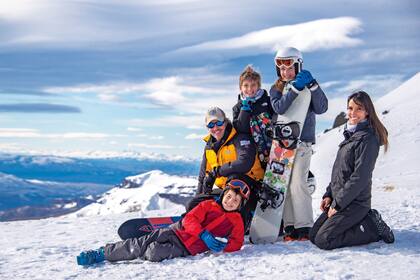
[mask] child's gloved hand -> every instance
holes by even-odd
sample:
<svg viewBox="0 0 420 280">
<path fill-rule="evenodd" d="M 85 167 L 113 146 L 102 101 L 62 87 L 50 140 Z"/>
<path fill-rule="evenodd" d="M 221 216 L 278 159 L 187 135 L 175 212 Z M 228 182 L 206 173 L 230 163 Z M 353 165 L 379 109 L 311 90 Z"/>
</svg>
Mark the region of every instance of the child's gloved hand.
<svg viewBox="0 0 420 280">
<path fill-rule="evenodd" d="M 211 233 L 206 230 L 204 230 L 200 235 L 200 239 L 204 242 L 209 249 L 215 252 L 221 252 L 226 247 L 227 243 L 216 239 Z"/>
<path fill-rule="evenodd" d="M 314 79 L 311 74 L 308 70 L 303 70 L 297 74 L 295 79 L 292 83 L 293 86 L 298 90 L 303 90 L 305 86 L 307 86 L 311 84 L 314 80 Z"/>
<path fill-rule="evenodd" d="M 242 100 L 242 103 L 241 110 L 246 111 L 250 111 L 248 112 L 252 111 L 251 105 L 252 101 L 252 99 L 248 97 L 246 98 L 244 98 L 246 99 Z"/>
</svg>

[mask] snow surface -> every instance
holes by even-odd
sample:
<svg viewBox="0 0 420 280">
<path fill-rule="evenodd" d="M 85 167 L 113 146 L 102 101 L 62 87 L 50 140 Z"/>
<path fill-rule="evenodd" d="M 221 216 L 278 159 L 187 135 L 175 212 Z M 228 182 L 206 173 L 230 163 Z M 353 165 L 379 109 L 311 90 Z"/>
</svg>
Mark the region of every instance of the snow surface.
<svg viewBox="0 0 420 280">
<path fill-rule="evenodd" d="M 381 241 L 367 245 L 326 251 L 318 249 L 309 242 L 280 242 L 266 245 L 252 245 L 247 242 L 241 251 L 230 254 L 202 254 L 198 256 L 168 260 L 161 263 L 154 263 L 138 260 L 113 264 L 107 263 L 85 268 L 78 266 L 75 257 L 82 250 L 98 248 L 106 243 L 119 240 L 116 231 L 118 226 L 127 219 L 138 217 L 138 213 L 106 214 L 96 215 L 81 217 L 70 216 L 37 220 L 0 223 L 0 279 L 220 279 L 419 279 L 420 272 L 420 165 L 417 161 L 420 151 L 420 113 L 419 108 L 420 96 L 414 92 L 420 87 L 420 74 L 418 74 L 394 91 L 375 102 L 379 115 L 384 110 L 390 110 L 387 114 L 381 116 L 390 134 L 390 148 L 387 154 L 381 153 L 375 169 L 373 183 L 373 207 L 378 209 L 384 218 L 394 230 L 397 241 L 393 244 L 386 244 Z M 317 177 L 318 187 L 313 196 L 313 206 L 316 217 L 320 212 L 319 207 L 320 199 L 328 182 L 338 143 L 342 140 L 342 128 L 338 128 L 319 136 L 311 166 Z M 138 179 L 143 187 L 137 188 L 120 188 L 126 191 L 145 192 L 144 196 L 150 198 L 153 194 L 152 187 L 146 187 L 146 181 L 155 176 L 164 178 L 164 174 L 148 174 Z M 152 216 L 162 216 L 174 214 L 174 208 L 157 210 L 148 210 L 143 213 Z M 155 191 L 160 191 L 162 187 L 157 187 Z"/>
</svg>

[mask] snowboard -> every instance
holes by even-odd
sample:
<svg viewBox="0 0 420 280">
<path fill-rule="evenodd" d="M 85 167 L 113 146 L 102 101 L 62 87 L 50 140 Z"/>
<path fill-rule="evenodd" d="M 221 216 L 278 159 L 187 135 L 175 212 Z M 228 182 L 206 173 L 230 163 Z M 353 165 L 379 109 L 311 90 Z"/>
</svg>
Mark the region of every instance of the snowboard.
<svg viewBox="0 0 420 280">
<path fill-rule="evenodd" d="M 292 171 L 297 146 L 299 145 L 299 139 L 309 106 L 311 99 L 311 93 L 306 87 L 305 90 L 301 91 L 286 112 L 282 115 L 278 115 L 277 121 L 272 123 L 271 130 L 268 131 L 272 139 L 272 143 L 267 166 L 259 196 L 259 200 L 257 204 L 251 224 L 250 231 L 250 242 L 255 244 L 262 243 L 272 243 L 277 240 L 281 223 L 283 213 L 284 201 L 289 184 Z"/>
<path fill-rule="evenodd" d="M 128 220 L 121 225 L 118 229 L 118 234 L 123 241 L 130 238 L 138 238 L 145 235 L 149 234 L 155 230 L 158 229 L 167 227 L 174 223 L 178 222 L 182 217 L 180 216 L 173 216 L 171 217 L 161 217 L 141 218 L 137 218 Z"/>
</svg>

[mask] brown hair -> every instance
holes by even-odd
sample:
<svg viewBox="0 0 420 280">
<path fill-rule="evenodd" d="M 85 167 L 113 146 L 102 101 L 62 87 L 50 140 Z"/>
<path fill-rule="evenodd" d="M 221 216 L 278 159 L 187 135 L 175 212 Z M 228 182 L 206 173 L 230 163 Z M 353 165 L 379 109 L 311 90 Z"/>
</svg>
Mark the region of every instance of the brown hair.
<svg viewBox="0 0 420 280">
<path fill-rule="evenodd" d="M 283 92 L 284 87 L 286 83 L 286 82 L 281 79 L 281 78 L 282 77 L 278 78 L 274 84 L 275 88 L 281 93 Z"/>
<path fill-rule="evenodd" d="M 260 89 L 261 85 L 261 75 L 252 68 L 252 65 L 247 65 L 243 71 L 240 75 L 239 80 L 239 87 L 241 87 L 243 82 L 246 80 L 258 81 L 258 86 Z"/>
<path fill-rule="evenodd" d="M 367 113 L 367 118 L 370 125 L 374 130 L 379 139 L 381 145 L 384 145 L 385 152 L 387 151 L 389 143 L 388 140 L 388 131 L 379 119 L 376 112 L 372 101 L 370 97 L 366 92 L 362 91 L 358 91 L 353 93 L 348 97 L 347 102 L 347 106 L 351 99 L 358 105 L 364 108 Z"/>
</svg>

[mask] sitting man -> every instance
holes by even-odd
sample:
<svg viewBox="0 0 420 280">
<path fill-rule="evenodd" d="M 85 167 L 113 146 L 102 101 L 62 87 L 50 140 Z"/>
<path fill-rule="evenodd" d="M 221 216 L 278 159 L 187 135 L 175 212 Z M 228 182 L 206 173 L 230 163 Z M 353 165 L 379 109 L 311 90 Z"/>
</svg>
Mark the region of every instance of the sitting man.
<svg viewBox="0 0 420 280">
<path fill-rule="evenodd" d="M 213 107 L 208 110 L 205 119 L 205 123 L 208 129 L 209 133 L 204 139 L 206 143 L 204 150 L 198 181 L 197 195 L 192 200 L 187 207 L 187 212 L 201 201 L 218 196 L 225 187 L 226 183 L 229 179 L 239 179 L 245 181 L 251 188 L 250 198 L 241 210 L 241 215 L 244 222 L 245 231 L 248 227 L 252 216 L 251 212 L 254 211 L 258 200 L 258 190 L 261 186 L 259 181 L 263 178 L 264 173 L 257 155 L 257 151 L 254 143 L 250 135 L 237 133 L 230 120 L 226 117 L 224 112 L 219 107 Z M 217 188 L 213 190 L 214 184 Z"/>
</svg>

